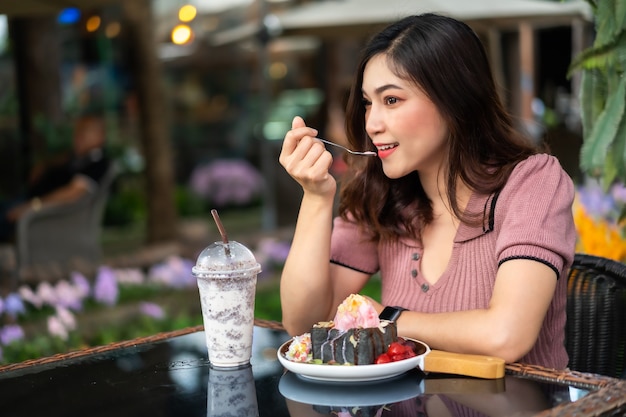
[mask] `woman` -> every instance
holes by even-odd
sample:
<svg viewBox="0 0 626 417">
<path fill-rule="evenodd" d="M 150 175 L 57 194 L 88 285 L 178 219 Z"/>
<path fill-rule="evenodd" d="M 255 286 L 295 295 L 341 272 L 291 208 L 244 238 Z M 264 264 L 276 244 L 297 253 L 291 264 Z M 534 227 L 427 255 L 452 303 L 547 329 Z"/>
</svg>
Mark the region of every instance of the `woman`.
<svg viewBox="0 0 626 417">
<path fill-rule="evenodd" d="M 338 185 L 328 171 L 333 157 L 315 137 L 318 133 L 297 116 L 284 141 L 279 161 L 304 190 L 291 250 L 280 281 L 284 325 L 291 334 L 305 333 L 314 322 L 331 318 L 340 302 L 349 294 L 359 292 L 372 275 L 379 272 L 382 278 L 382 304 L 375 305 L 380 313 L 386 305 L 395 307 L 399 334 L 421 340 L 436 349 L 501 357 L 508 362 L 518 361 L 562 369 L 569 362 L 564 346 L 566 275 L 574 255 L 575 233 L 571 210 L 574 192 L 572 182 L 554 157 L 545 154 L 531 141 L 515 132 L 511 118 L 499 101 L 484 49 L 475 33 L 465 24 L 443 16 L 428 14 L 406 18 L 384 29 L 368 43 L 359 65 L 346 112 L 348 141 L 355 150 L 376 149 L 379 157 L 351 157 L 349 176 L 342 185 L 339 215 L 333 222 L 333 201 Z"/>
</svg>

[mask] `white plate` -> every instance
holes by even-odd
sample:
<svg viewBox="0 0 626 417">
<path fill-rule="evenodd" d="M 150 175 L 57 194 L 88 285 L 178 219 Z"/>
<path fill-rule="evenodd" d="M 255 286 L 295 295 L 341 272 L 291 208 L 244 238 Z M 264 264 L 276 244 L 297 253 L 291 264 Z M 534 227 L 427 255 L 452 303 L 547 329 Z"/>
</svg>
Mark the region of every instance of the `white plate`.
<svg viewBox="0 0 626 417">
<path fill-rule="evenodd" d="M 408 339 L 422 346 L 425 351 L 417 356 L 399 361 L 382 364 L 362 365 L 338 365 L 316 364 L 289 361 L 285 356 L 285 352 L 288 350 L 291 340 L 287 341 L 278 349 L 277 354 L 278 360 L 286 369 L 303 377 L 315 380 L 343 382 L 349 382 L 372 381 L 394 377 L 404 373 L 411 369 L 418 367 L 423 370 L 424 358 L 431 350 L 425 343 L 412 339 Z"/>
<path fill-rule="evenodd" d="M 286 372 L 279 380 L 279 392 L 286 398 L 301 403 L 321 406 L 336 407 L 366 407 L 386 405 L 403 401 L 413 398 L 423 393 L 423 375 L 418 371 L 409 371 L 397 377 L 383 380 L 353 384 L 319 381 L 304 378 L 291 372 Z"/>
</svg>

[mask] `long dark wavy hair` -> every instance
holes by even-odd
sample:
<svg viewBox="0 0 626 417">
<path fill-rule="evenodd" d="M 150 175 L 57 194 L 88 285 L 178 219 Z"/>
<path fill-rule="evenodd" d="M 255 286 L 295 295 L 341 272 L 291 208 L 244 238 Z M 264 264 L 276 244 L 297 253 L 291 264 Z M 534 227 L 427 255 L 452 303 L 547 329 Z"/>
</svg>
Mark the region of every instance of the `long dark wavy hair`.
<svg viewBox="0 0 626 417">
<path fill-rule="evenodd" d="M 436 106 L 447 124 L 449 132 L 448 147 L 449 166 L 446 180 L 449 204 L 455 216 L 465 223 L 479 222 L 478 213 L 463 213 L 457 201 L 456 186 L 459 180 L 478 193 L 489 195 L 502 189 L 516 163 L 541 150 L 533 142 L 516 131 L 511 117 L 500 102 L 482 43 L 470 27 L 454 19 L 434 14 L 424 14 L 407 17 L 389 26 L 371 39 L 364 49 L 350 93 L 346 110 L 346 128 L 348 139 L 354 149 L 372 149 L 373 145 L 365 130 L 365 110 L 361 91 L 365 66 L 374 56 L 385 55 L 395 75 L 418 85 Z M 368 227 L 376 239 L 418 234 L 433 218 L 432 205 L 422 187 L 417 171 L 393 180 L 384 175 L 379 158 L 355 158 L 346 158 L 350 168 L 342 182 L 339 212 L 346 219 L 350 213 L 358 223 Z"/>
</svg>

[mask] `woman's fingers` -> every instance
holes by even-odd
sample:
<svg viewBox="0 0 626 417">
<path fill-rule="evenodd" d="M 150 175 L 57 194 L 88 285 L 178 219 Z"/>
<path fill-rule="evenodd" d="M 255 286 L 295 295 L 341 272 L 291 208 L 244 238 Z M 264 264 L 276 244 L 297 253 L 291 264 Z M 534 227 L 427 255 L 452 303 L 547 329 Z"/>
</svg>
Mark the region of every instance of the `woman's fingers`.
<svg viewBox="0 0 626 417">
<path fill-rule="evenodd" d="M 302 117 L 300 116 L 295 116 L 293 120 L 292 121 L 292 129 L 294 129 L 300 127 L 305 127 L 306 125 Z"/>
<path fill-rule="evenodd" d="M 304 121 L 300 116 L 295 116 L 292 122 L 292 129 L 287 132 L 284 139 L 279 160 L 279 161 L 286 169 L 291 159 L 301 160 L 305 158 L 311 147 L 313 140 L 318 132 L 317 130 L 306 126 Z"/>
<path fill-rule="evenodd" d="M 316 129 L 306 126 L 304 120 L 300 116 L 296 116 L 292 122 L 292 129 L 286 133 L 282 148 L 282 153 L 291 154 L 296 148 L 301 140 L 305 137 L 309 137 L 314 138 L 319 133 Z"/>
<path fill-rule="evenodd" d="M 332 163 L 332 156 L 320 142 L 316 140 L 317 130 L 306 126 L 304 120 L 298 116 L 292 120 L 292 129 L 286 133 L 285 138 L 279 159 L 279 161 L 286 170 L 303 188 L 312 191 L 329 188 L 325 183 L 330 180 L 334 181 L 329 174 L 329 169 Z"/>
<path fill-rule="evenodd" d="M 317 145 L 313 139 L 309 137 L 303 137 L 298 143 L 291 153 L 287 155 L 283 153 L 281 162 L 290 175 L 292 175 L 295 179 L 309 177 L 313 175 L 312 171 L 320 157 L 325 151 L 323 147 Z"/>
<path fill-rule="evenodd" d="M 305 178 L 309 180 L 324 179 L 323 176 L 328 173 L 329 161 L 332 162 L 332 157 L 320 143 L 310 138 L 304 138 L 300 143 L 294 152 L 292 162 L 294 163 L 292 167 L 293 174 L 300 178 Z"/>
</svg>

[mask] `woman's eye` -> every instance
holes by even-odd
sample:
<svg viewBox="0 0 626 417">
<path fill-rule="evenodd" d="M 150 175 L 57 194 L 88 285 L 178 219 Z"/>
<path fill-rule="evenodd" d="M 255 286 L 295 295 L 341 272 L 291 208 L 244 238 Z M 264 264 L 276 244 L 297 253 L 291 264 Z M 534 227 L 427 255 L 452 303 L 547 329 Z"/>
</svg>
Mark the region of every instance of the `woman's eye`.
<svg viewBox="0 0 626 417">
<path fill-rule="evenodd" d="M 399 100 L 395 97 L 388 97 L 384 99 L 385 103 L 385 104 L 390 105 L 396 104 L 398 101 Z"/>
<path fill-rule="evenodd" d="M 365 107 L 367 107 L 371 105 L 371 102 L 368 100 L 364 98 L 361 101 L 362 105 Z"/>
</svg>

